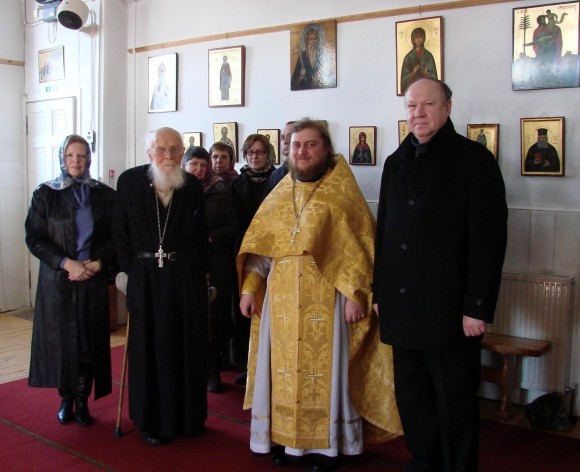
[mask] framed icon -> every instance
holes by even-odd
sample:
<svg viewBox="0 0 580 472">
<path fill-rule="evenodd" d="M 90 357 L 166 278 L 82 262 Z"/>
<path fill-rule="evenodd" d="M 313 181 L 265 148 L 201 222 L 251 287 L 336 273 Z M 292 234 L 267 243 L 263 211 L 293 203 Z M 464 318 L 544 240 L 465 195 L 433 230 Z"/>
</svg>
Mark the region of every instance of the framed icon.
<svg viewBox="0 0 580 472">
<path fill-rule="evenodd" d="M 580 16 L 580 1 L 538 5 L 513 9 L 512 29 L 513 33 L 512 52 L 512 89 L 516 91 L 538 89 L 576 87 L 580 86 L 579 32 Z"/>
<path fill-rule="evenodd" d="M 273 164 L 280 164 L 280 129 L 258 129 L 257 133 L 265 136 L 268 140 L 270 144 L 270 154 Z"/>
<path fill-rule="evenodd" d="M 337 87 L 337 34 L 336 21 L 331 20 L 317 23 L 309 23 L 292 26 L 290 32 L 291 91 Z"/>
<path fill-rule="evenodd" d="M 467 138 L 478 142 L 486 147 L 493 155 L 496 160 L 498 159 L 499 126 L 499 124 L 467 124 Z"/>
<path fill-rule="evenodd" d="M 376 165 L 376 126 L 354 126 L 349 128 L 349 163 L 353 165 Z"/>
<path fill-rule="evenodd" d="M 65 46 L 59 46 L 53 48 L 42 50 L 38 52 L 38 60 L 39 82 L 42 83 L 65 79 L 64 47 Z"/>
<path fill-rule="evenodd" d="M 183 140 L 184 146 L 186 149 L 193 146 L 203 146 L 202 139 L 202 133 L 200 132 L 187 132 L 183 133 Z"/>
<path fill-rule="evenodd" d="M 177 110 L 177 70 L 178 64 L 177 57 L 177 53 L 172 53 L 148 58 L 148 109 L 149 113 L 170 112 Z"/>
<path fill-rule="evenodd" d="M 398 123 L 398 129 L 399 143 L 400 145 L 409 133 L 410 132 L 408 126 L 407 120 L 399 120 Z"/>
<path fill-rule="evenodd" d="M 554 176 L 564 176 L 564 164 L 565 160 L 564 149 L 564 117 L 556 117 L 552 118 L 521 118 L 521 175 Z"/>
<path fill-rule="evenodd" d="M 212 49 L 208 50 L 208 107 L 231 107 L 244 106 L 245 102 L 245 46 L 234 46 L 232 47 Z"/>
<path fill-rule="evenodd" d="M 397 95 L 403 95 L 407 87 L 415 80 L 424 77 L 443 80 L 443 18 L 440 16 L 415 20 L 396 22 L 396 48 L 397 66 L 396 70 L 397 76 Z"/>
<path fill-rule="evenodd" d="M 237 122 L 225 122 L 221 123 L 213 123 L 213 130 L 214 142 L 220 142 L 226 144 L 230 146 L 234 149 L 234 162 L 238 162 L 238 158 L 237 147 L 238 137 Z"/>
</svg>

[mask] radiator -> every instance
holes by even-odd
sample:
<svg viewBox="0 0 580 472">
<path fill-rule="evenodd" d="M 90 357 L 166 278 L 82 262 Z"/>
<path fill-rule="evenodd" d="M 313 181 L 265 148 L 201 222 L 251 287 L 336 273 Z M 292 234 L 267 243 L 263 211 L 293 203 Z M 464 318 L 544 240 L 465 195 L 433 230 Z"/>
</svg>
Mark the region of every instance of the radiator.
<svg viewBox="0 0 580 472">
<path fill-rule="evenodd" d="M 533 339 L 547 340 L 551 342 L 551 349 L 540 358 L 524 357 L 521 361 L 521 388 L 550 392 L 555 391 L 564 392 L 567 385 L 570 360 L 570 353 L 572 330 L 572 300 L 574 284 L 574 277 L 507 273 L 503 272 L 502 280 L 494 322 L 490 327 L 489 332 Z"/>
</svg>

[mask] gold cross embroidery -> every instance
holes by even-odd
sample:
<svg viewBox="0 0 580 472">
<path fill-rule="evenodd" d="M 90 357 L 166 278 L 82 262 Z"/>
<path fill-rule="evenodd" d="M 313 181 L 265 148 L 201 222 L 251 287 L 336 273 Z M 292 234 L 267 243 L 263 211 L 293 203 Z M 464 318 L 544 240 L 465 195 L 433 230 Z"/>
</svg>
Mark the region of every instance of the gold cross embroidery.
<svg viewBox="0 0 580 472">
<path fill-rule="evenodd" d="M 286 326 L 286 322 L 291 319 L 291 316 L 287 315 L 284 309 L 284 313 L 281 315 L 276 315 L 276 318 L 279 319 L 283 320 L 284 324 L 284 326 Z"/>
<path fill-rule="evenodd" d="M 316 383 L 316 379 L 318 378 L 322 378 L 324 374 L 320 374 L 316 373 L 314 368 L 313 367 L 312 373 L 309 373 L 305 375 L 306 377 L 311 379 L 313 384 Z"/>
<path fill-rule="evenodd" d="M 280 374 L 282 374 L 283 380 L 284 381 L 285 381 L 287 376 L 291 376 L 291 372 L 287 370 L 286 366 L 285 364 L 283 371 L 282 369 L 278 369 L 277 372 Z"/>
<path fill-rule="evenodd" d="M 320 321 L 321 322 L 323 322 L 327 321 L 323 318 L 320 318 L 318 312 L 315 312 L 315 317 L 308 318 L 309 321 L 312 321 L 316 323 L 316 326 L 318 329 Z"/>
</svg>

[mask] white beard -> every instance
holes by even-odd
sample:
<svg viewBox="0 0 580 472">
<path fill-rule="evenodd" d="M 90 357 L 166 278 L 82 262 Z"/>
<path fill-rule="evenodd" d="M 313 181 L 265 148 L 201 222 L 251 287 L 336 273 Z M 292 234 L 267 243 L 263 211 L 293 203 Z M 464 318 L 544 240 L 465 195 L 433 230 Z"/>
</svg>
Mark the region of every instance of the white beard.
<svg viewBox="0 0 580 472">
<path fill-rule="evenodd" d="M 179 167 L 175 167 L 175 170 L 168 174 L 159 169 L 155 161 L 152 161 L 147 172 L 147 175 L 151 180 L 164 206 L 167 206 L 174 190 L 181 188 L 185 183 L 185 172 Z"/>
</svg>

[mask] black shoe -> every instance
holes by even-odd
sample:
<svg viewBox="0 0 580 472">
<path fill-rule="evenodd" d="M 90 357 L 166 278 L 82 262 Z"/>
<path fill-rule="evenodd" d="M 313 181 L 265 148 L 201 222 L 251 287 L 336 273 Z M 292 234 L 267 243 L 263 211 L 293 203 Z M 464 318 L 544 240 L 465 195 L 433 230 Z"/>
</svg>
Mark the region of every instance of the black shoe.
<svg viewBox="0 0 580 472">
<path fill-rule="evenodd" d="M 247 376 L 247 371 L 245 371 L 239 375 L 234 379 L 234 383 L 237 385 L 244 385 L 246 384 Z"/>
<path fill-rule="evenodd" d="M 311 468 L 311 472 L 329 472 L 335 470 L 338 466 L 338 457 L 330 457 L 319 454 L 313 455 L 313 459 Z"/>
<path fill-rule="evenodd" d="M 323 463 L 314 463 L 311 468 L 311 472 L 330 472 L 336 469 L 336 466 L 321 464 Z"/>
<path fill-rule="evenodd" d="M 73 416 L 73 400 L 72 396 L 64 396 L 61 400 L 61 405 L 59 410 L 57 414 L 57 419 L 60 424 L 67 424 L 72 420 Z"/>
<path fill-rule="evenodd" d="M 281 466 L 285 466 L 290 463 L 289 456 L 285 452 L 285 446 L 281 445 L 275 445 L 271 447 L 272 461 L 274 465 Z"/>
<path fill-rule="evenodd" d="M 164 438 L 155 434 L 146 433 L 142 433 L 142 439 L 145 444 L 153 446 L 165 444 L 168 440 Z"/>
<path fill-rule="evenodd" d="M 205 434 L 206 431 L 204 425 L 202 425 L 187 433 L 186 434 L 187 436 L 192 437 L 199 437 Z"/>
<path fill-rule="evenodd" d="M 290 464 L 290 462 L 287 456 L 284 452 L 280 452 L 282 453 L 275 453 L 272 460 L 273 464 L 279 466 L 285 466 L 289 464 Z"/>
<path fill-rule="evenodd" d="M 220 393 L 223 389 L 223 385 L 221 380 L 220 373 L 218 369 L 208 369 L 208 376 L 207 391 L 214 393 Z"/>
<path fill-rule="evenodd" d="M 92 424 L 92 419 L 88 407 L 88 399 L 85 397 L 76 395 L 75 400 L 75 417 L 78 424 L 83 427 L 87 427 Z"/>
</svg>

